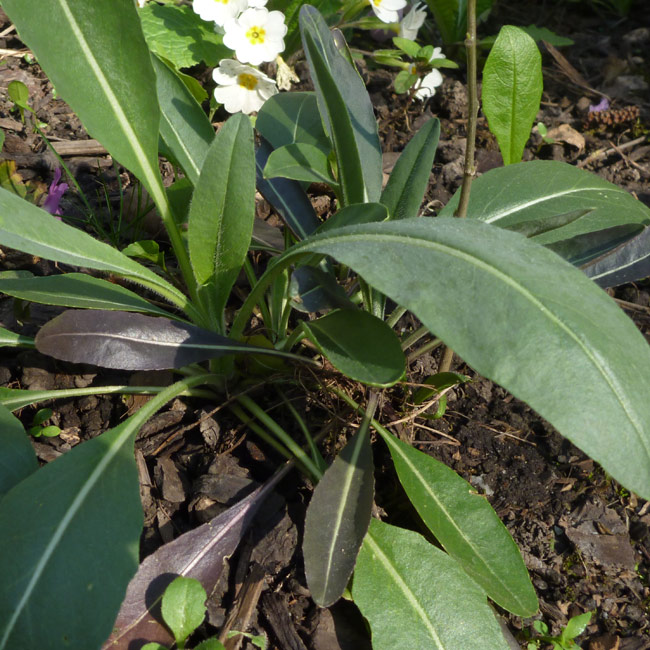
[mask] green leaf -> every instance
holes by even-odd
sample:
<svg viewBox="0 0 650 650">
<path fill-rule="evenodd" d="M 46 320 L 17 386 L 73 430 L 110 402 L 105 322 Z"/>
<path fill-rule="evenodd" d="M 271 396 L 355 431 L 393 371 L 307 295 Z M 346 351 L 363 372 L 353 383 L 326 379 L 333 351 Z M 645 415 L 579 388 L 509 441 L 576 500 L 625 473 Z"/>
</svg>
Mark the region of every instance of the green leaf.
<svg viewBox="0 0 650 650">
<path fill-rule="evenodd" d="M 290 179 L 278 178 L 268 180 L 263 178 L 263 170 L 269 157 L 273 150 L 271 146 L 264 138 L 260 137 L 255 156 L 256 172 L 256 181 L 258 190 L 275 209 L 296 238 L 303 239 L 317 229 L 320 223 L 309 198 L 299 183 Z"/>
<path fill-rule="evenodd" d="M 367 429 L 362 428 L 346 445 L 323 476 L 316 487 L 307 511 L 303 547 L 303 551 L 307 581 L 313 599 L 320 607 L 327 607 L 339 599 L 346 587 L 355 565 L 357 554 L 370 523 L 374 492 L 372 453 Z"/>
<path fill-rule="evenodd" d="M 276 262 L 271 272 L 307 253 L 328 254 L 357 272 L 371 285 L 406 308 L 480 374 L 499 383 L 538 412 L 570 440 L 598 462 L 618 481 L 645 498 L 650 497 L 650 405 L 645 388 L 650 382 L 650 348 L 635 326 L 605 293 L 577 269 L 543 247 L 516 234 L 472 220 L 439 217 L 435 219 L 413 219 L 346 227 L 316 236 L 298 244 Z M 241 326 L 239 320 L 232 326 L 235 331 Z"/>
<path fill-rule="evenodd" d="M 545 27 L 538 27 L 535 25 L 531 25 L 527 26 L 521 26 L 519 27 L 538 43 L 542 41 L 545 41 L 557 47 L 569 46 L 575 44 L 572 39 L 562 36 Z M 497 35 L 484 38 L 479 42 L 479 46 L 484 47 L 491 47 L 497 39 Z"/>
<path fill-rule="evenodd" d="M 539 108 L 543 85 L 541 55 L 534 40 L 518 27 L 507 25 L 501 28 L 499 35 L 487 59 L 483 73 L 482 98 L 483 110 L 488 120 L 490 129 L 497 139 L 505 165 L 521 161 L 523 150 L 528 139 Z"/>
<path fill-rule="evenodd" d="M 194 650 L 225 650 L 225 646 L 216 638 L 212 638 L 203 641 L 194 648 Z"/>
<path fill-rule="evenodd" d="M 572 640 L 584 632 L 591 619 L 593 612 L 586 612 L 586 613 L 572 617 L 568 622 L 561 635 L 562 641 L 568 640 Z"/>
<path fill-rule="evenodd" d="M 193 185 L 197 184 L 202 166 L 210 146 L 214 138 L 214 131 L 205 113 L 185 84 L 173 70 L 156 56 L 152 56 L 152 62 L 156 74 L 158 99 L 161 111 L 160 134 L 165 145 L 163 155 L 176 161 L 182 168 Z"/>
<path fill-rule="evenodd" d="M 191 263 L 199 285 L 210 283 L 209 291 L 214 302 L 213 313 L 219 320 L 231 290 L 244 261 L 251 239 L 254 217 L 255 165 L 252 127 L 248 116 L 239 113 L 228 119 L 221 128 L 208 151 L 190 206 L 188 240 Z"/>
<path fill-rule="evenodd" d="M 436 117 L 426 122 L 409 142 L 397 161 L 381 196 L 381 202 L 387 207 L 391 220 L 400 219 L 417 216 L 422 201 L 427 188 L 440 133 L 440 123 Z"/>
<path fill-rule="evenodd" d="M 444 44 L 447 46 L 454 44 L 464 39 L 467 27 L 467 0 L 425 0 L 434 17 L 437 26 L 441 34 Z M 477 0 L 476 5 L 476 15 L 480 18 L 490 10 L 494 0 Z"/>
<path fill-rule="evenodd" d="M 214 25 L 202 20 L 189 6 L 161 5 L 149 2 L 139 13 L 145 38 L 152 52 L 170 61 L 177 69 L 191 67 L 204 61 L 209 67 L 216 67 L 222 58 L 229 58 L 233 53 L 222 43 L 223 37 L 215 32 Z"/>
<path fill-rule="evenodd" d="M 293 308 L 301 312 L 312 313 L 337 308 L 343 308 L 356 309 L 341 285 L 337 283 L 336 279 L 332 273 L 328 273 L 321 268 L 309 266 L 300 266 L 292 272 L 288 292 Z"/>
<path fill-rule="evenodd" d="M 181 646 L 189 636 L 204 621 L 206 610 L 205 602 L 207 595 L 201 583 L 196 579 L 179 576 L 168 585 L 163 595 L 161 608 L 163 619 L 173 633 L 177 645 Z"/>
<path fill-rule="evenodd" d="M 422 519 L 443 547 L 484 590 L 491 599 L 502 607 L 518 616 L 527 617 L 534 615 L 538 608 L 537 598 L 518 548 L 505 527 L 486 499 L 474 491 L 473 487 L 446 465 L 402 442 L 384 431 L 379 431 L 390 451 L 399 478 L 410 500 Z"/>
<path fill-rule="evenodd" d="M 25 346 L 29 347 L 33 347 L 33 339 L 10 331 L 0 326 L 0 347 L 8 346 L 11 347 Z"/>
<path fill-rule="evenodd" d="M 183 389 L 205 381 L 207 376 L 201 375 L 175 384 L 151 399 L 126 421 L 98 437 L 83 443 L 27 477 L 8 492 L 0 503 L 0 528 L 3 532 L 3 549 L 0 562 L 0 648 L 41 648 L 52 647 L 82 650 L 99 647 L 109 635 L 128 583 L 138 566 L 138 549 L 143 517 L 133 445 L 137 431 L 148 418 Z M 110 580 L 105 574 L 110 567 Z"/>
<path fill-rule="evenodd" d="M 264 104 L 258 113 L 255 126 L 261 135 L 276 149 L 293 143 L 303 143 L 312 145 L 320 149 L 327 155 L 331 150 L 331 144 L 323 128 L 315 93 L 311 92 L 293 92 L 289 93 L 279 93 L 269 98 Z"/>
<path fill-rule="evenodd" d="M 508 650 L 509 646 L 504 639 L 494 614 L 488 604 L 484 593 L 447 554 L 430 544 L 417 533 L 373 520 L 359 554 L 354 577 L 352 593 L 355 602 L 370 625 L 373 650 L 411 650 L 415 648 L 431 650 L 456 650 L 468 648 L 488 648 L 492 650 Z"/>
<path fill-rule="evenodd" d="M 568 239 L 574 236 L 630 223 L 650 224 L 650 209 L 623 189 L 594 174 L 562 162 L 541 160 L 522 163 L 489 171 L 473 181 L 468 210 L 468 218 L 480 220 L 505 228 L 531 221 L 553 220 L 556 216 L 578 211 L 589 210 L 583 216 L 561 228 L 556 228 L 534 238 L 537 243 L 545 244 Z M 441 212 L 439 216 L 452 216 L 458 205 L 459 197 L 458 191 Z"/>
<path fill-rule="evenodd" d="M 391 328 L 384 322 L 367 312 L 357 309 L 341 309 L 330 313 L 316 320 L 302 322 L 302 326 L 310 339 L 336 368 L 350 378 L 372 386 L 381 387 L 391 386 L 401 379 L 405 371 L 405 358 L 398 340 Z"/>
<path fill-rule="evenodd" d="M 18 80 L 14 80 L 9 83 L 7 89 L 9 97 L 16 105 L 23 109 L 31 110 L 29 103 L 29 91 L 26 85 Z"/>
<path fill-rule="evenodd" d="M 0 502 L 5 493 L 39 468 L 36 456 L 28 437 L 20 421 L 4 406 L 0 405 Z"/>
<path fill-rule="evenodd" d="M 346 204 L 378 200 L 381 192 L 382 174 L 382 154 L 372 105 L 362 80 L 358 73 L 339 52 L 324 19 L 315 8 L 305 4 L 300 10 L 302 38 L 317 96 L 320 113 L 336 152 L 340 183 Z"/>
<path fill-rule="evenodd" d="M 0 292 L 25 300 L 39 303 L 81 308 L 132 311 L 159 315 L 171 318 L 177 318 L 176 316 L 151 304 L 135 293 L 121 286 L 86 274 L 76 273 L 38 277 L 26 271 L 8 271 L 0 273 Z"/>
<path fill-rule="evenodd" d="M 406 93 L 415 83 L 418 79 L 418 75 L 414 74 L 407 70 L 401 70 L 396 76 L 394 80 L 394 84 L 395 92 L 399 94 Z"/>
<path fill-rule="evenodd" d="M 16 27 L 22 39 L 33 52 L 58 92 L 78 115 L 91 136 L 99 140 L 115 159 L 132 171 L 148 188 L 152 197 L 157 197 L 162 190 L 157 157 L 159 110 L 156 97 L 155 78 L 151 65 L 149 52 L 142 33 L 135 3 L 130 0 L 58 0 L 47 5 L 47 19 L 43 20 L 43 6 L 41 0 L 3 0 L 3 7 Z"/>
<path fill-rule="evenodd" d="M 301 143 L 297 143 L 284 146 L 272 152 L 265 166 L 264 172 L 265 178 L 281 177 L 313 183 L 318 182 L 325 183 L 338 189 L 338 184 L 332 174 L 327 156 L 322 150 L 312 145 Z"/>
<path fill-rule="evenodd" d="M 392 41 L 395 45 L 397 47 L 413 59 L 417 57 L 421 50 L 421 46 L 412 40 L 400 37 L 393 37 Z"/>
<path fill-rule="evenodd" d="M 0 240 L 2 244 L 21 251 L 47 259 L 72 265 L 111 272 L 150 288 L 182 308 L 186 308 L 188 304 L 187 298 L 180 291 L 150 270 L 127 257 L 112 247 L 96 240 L 86 233 L 55 219 L 45 211 L 25 201 L 8 191 L 0 189 Z"/>
</svg>

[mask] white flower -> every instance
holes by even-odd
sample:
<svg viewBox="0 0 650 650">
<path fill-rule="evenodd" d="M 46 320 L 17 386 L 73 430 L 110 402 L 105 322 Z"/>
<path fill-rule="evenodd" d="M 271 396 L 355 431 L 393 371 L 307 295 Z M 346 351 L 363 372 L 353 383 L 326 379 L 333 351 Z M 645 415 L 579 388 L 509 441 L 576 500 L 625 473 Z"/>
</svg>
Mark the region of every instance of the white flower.
<svg viewBox="0 0 650 650">
<path fill-rule="evenodd" d="M 284 23 L 284 15 L 279 11 L 269 11 L 265 8 L 248 8 L 239 17 L 228 20 L 224 25 L 225 33 L 223 42 L 226 46 L 235 51 L 237 57 L 241 62 L 257 65 L 263 62 L 272 62 L 285 48 L 283 37 L 287 34 L 287 27 Z"/>
<path fill-rule="evenodd" d="M 399 24 L 399 36 L 411 40 L 415 40 L 419 29 L 422 25 L 426 17 L 426 11 L 422 2 L 416 2 Z"/>
<path fill-rule="evenodd" d="M 434 69 L 424 77 L 418 80 L 414 85 L 415 93 L 415 97 L 420 100 L 423 101 L 431 97 L 435 94 L 435 89 L 443 83 L 443 78 L 441 73 L 436 69 Z"/>
<path fill-rule="evenodd" d="M 145 5 L 147 1 L 148 0 L 136 0 L 137 4 L 139 8 L 143 8 Z"/>
<path fill-rule="evenodd" d="M 445 55 L 441 52 L 441 47 L 435 47 L 432 54 L 430 57 L 428 62 L 430 63 L 435 59 L 446 59 Z"/>
<path fill-rule="evenodd" d="M 382 22 L 389 23 L 397 23 L 399 20 L 399 11 L 407 5 L 407 0 L 370 0 L 370 4 L 372 9 L 376 15 Z"/>
<path fill-rule="evenodd" d="M 214 21 L 216 25 L 223 26 L 227 20 L 234 18 L 248 6 L 247 0 L 193 0 L 193 9 L 204 21 Z"/>
<path fill-rule="evenodd" d="M 266 6 L 267 2 L 267 0 L 249 0 L 248 3 L 247 7 L 250 8 L 261 8 Z"/>
<path fill-rule="evenodd" d="M 219 68 L 213 71 L 213 78 L 218 85 L 214 92 L 215 100 L 222 104 L 229 113 L 242 112 L 248 114 L 258 110 L 267 99 L 278 92 L 274 81 L 258 70 L 230 59 L 222 59 L 219 64 Z"/>
</svg>

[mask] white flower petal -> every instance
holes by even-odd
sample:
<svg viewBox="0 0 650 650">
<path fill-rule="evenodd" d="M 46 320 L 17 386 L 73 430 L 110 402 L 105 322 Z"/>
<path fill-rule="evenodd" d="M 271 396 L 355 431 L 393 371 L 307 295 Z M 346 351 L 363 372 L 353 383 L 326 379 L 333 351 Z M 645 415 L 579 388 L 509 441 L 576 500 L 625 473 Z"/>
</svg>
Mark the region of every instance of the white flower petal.
<svg viewBox="0 0 650 650">
<path fill-rule="evenodd" d="M 215 22 L 218 26 L 223 26 L 226 21 L 235 17 L 247 7 L 247 0 L 194 0 L 192 5 L 194 12 L 198 14 L 203 20 Z"/>
<path fill-rule="evenodd" d="M 417 81 L 414 87 L 416 89 L 415 94 L 416 98 L 423 101 L 431 97 L 435 94 L 435 88 L 439 86 L 443 83 L 443 78 L 441 73 L 436 69 L 431 70 L 425 77 Z"/>
<path fill-rule="evenodd" d="M 426 17 L 426 12 L 422 3 L 418 2 L 417 1 L 399 24 L 399 36 L 410 40 L 414 40 L 417 38 L 417 34 L 420 28 L 423 24 Z"/>
<path fill-rule="evenodd" d="M 235 51 L 237 59 L 242 62 L 257 65 L 263 62 L 273 61 L 284 49 L 284 37 L 287 31 L 287 27 L 284 23 L 284 15 L 278 11 L 269 12 L 266 8 L 248 8 L 238 18 L 229 20 L 224 24 L 225 32 L 223 41 L 226 46 Z"/>
<path fill-rule="evenodd" d="M 275 82 L 263 73 L 252 67 L 230 59 L 221 60 L 218 68 L 213 72 L 213 76 L 219 84 L 214 91 L 214 97 L 218 102 L 223 104 L 226 110 L 231 113 L 239 112 L 250 113 L 258 110 L 269 97 L 278 92 Z"/>
<path fill-rule="evenodd" d="M 370 5 L 373 11 L 382 22 L 389 23 L 395 23 L 399 21 L 399 10 L 403 9 L 407 4 L 407 0 L 370 0 Z"/>
</svg>

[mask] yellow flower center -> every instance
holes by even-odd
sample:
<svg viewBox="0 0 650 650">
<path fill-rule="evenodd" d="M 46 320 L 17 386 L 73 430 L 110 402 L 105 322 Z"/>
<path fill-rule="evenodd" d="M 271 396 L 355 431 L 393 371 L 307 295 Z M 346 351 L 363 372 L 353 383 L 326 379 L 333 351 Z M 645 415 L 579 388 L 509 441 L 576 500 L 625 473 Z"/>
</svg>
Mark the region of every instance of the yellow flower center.
<svg viewBox="0 0 650 650">
<path fill-rule="evenodd" d="M 376 7 L 379 7 L 381 4 L 382 0 L 371 0 L 372 4 Z"/>
<path fill-rule="evenodd" d="M 229 0 L 214 0 L 215 2 L 219 4 L 220 3 L 226 5 L 229 3 Z"/>
<path fill-rule="evenodd" d="M 258 79 L 254 75 L 246 73 L 243 73 L 238 76 L 237 80 L 239 85 L 244 88 L 251 91 L 255 89 L 258 83 Z"/>
<path fill-rule="evenodd" d="M 255 45 L 264 43 L 266 33 L 264 27 L 253 26 L 246 32 L 246 36 L 249 40 L 251 44 Z"/>
</svg>

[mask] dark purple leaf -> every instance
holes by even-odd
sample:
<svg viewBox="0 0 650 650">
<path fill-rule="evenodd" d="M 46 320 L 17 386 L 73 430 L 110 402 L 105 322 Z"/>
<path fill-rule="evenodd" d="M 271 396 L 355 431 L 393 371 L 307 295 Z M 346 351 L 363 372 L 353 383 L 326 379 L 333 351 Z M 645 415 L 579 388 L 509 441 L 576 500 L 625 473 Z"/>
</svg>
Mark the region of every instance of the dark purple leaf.
<svg viewBox="0 0 650 650">
<path fill-rule="evenodd" d="M 639 280 L 650 276 L 650 228 L 646 227 L 641 233 L 621 244 L 617 247 L 583 267 L 584 272 L 600 286 L 604 288 L 614 287 L 625 283 Z"/>
<path fill-rule="evenodd" d="M 174 639 L 163 623 L 160 613 L 160 602 L 165 588 L 178 576 L 191 577 L 200 581 L 208 594 L 212 592 L 223 571 L 225 559 L 232 555 L 260 506 L 275 486 L 292 466 L 287 463 L 274 476 L 244 499 L 210 521 L 168 543 L 144 560 L 129 585 L 111 636 L 103 646 L 103 650 L 111 648 L 139 648 L 146 642 L 156 642 L 164 645 L 173 643 Z"/>
<path fill-rule="evenodd" d="M 40 352 L 65 361 L 90 364 L 108 368 L 131 370 L 149 370 L 175 368 L 213 358 L 242 352 L 280 356 L 293 356 L 271 349 L 261 348 L 241 343 L 199 327 L 164 318 L 157 318 L 135 313 L 99 310 L 67 310 L 43 326 L 35 338 L 36 347 Z"/>
</svg>

